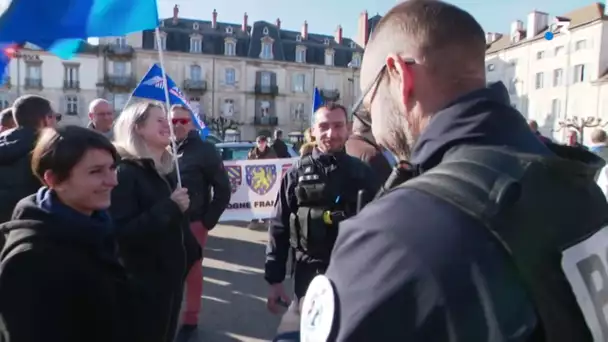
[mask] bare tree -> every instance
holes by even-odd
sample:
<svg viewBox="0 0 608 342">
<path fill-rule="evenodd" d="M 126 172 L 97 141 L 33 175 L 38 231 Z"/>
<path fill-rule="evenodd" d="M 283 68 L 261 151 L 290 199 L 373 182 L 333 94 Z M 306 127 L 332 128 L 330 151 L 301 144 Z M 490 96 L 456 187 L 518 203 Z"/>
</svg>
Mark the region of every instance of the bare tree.
<svg viewBox="0 0 608 342">
<path fill-rule="evenodd" d="M 206 117 L 204 120 L 205 123 L 210 130 L 219 134 L 221 139 L 224 140 L 228 130 L 237 130 L 244 124 L 235 120 L 221 116 L 219 117 Z"/>
</svg>

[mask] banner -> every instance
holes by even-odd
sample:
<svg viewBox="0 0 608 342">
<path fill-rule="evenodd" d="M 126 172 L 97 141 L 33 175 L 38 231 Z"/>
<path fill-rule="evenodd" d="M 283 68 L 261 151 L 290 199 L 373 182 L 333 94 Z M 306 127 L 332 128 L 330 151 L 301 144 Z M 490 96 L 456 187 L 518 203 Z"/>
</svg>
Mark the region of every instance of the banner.
<svg viewBox="0 0 608 342">
<path fill-rule="evenodd" d="M 224 165 L 230 180 L 232 193 L 230 202 L 220 219 L 220 222 L 231 221 L 249 221 L 255 219 L 267 219 L 271 217 L 280 187 L 281 181 L 285 173 L 298 158 L 290 159 L 275 159 L 253 160 L 224 161 Z"/>
</svg>

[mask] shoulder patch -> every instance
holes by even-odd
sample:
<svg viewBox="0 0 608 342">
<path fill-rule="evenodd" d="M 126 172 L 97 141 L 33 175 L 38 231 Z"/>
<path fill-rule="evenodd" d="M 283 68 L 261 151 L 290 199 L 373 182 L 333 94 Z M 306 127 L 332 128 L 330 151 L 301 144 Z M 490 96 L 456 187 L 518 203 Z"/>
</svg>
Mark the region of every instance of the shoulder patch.
<svg viewBox="0 0 608 342">
<path fill-rule="evenodd" d="M 336 300 L 333 285 L 329 279 L 322 275 L 318 275 L 311 282 L 306 293 L 301 310 L 300 333 L 301 342 L 316 342 L 327 341 L 331 335 L 336 317 Z"/>
</svg>

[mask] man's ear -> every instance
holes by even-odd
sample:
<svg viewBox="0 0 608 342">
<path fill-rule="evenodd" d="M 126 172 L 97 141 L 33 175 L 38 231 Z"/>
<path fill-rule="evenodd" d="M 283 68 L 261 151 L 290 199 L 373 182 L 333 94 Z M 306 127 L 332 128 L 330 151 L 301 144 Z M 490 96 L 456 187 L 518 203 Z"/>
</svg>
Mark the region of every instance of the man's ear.
<svg viewBox="0 0 608 342">
<path fill-rule="evenodd" d="M 387 74 L 391 77 L 397 78 L 400 83 L 400 95 L 402 98 L 403 103 L 407 103 L 410 96 L 413 90 L 413 74 L 411 69 L 409 65 L 400 57 L 394 54 L 392 54 L 387 57 L 386 62 L 387 68 Z"/>
</svg>

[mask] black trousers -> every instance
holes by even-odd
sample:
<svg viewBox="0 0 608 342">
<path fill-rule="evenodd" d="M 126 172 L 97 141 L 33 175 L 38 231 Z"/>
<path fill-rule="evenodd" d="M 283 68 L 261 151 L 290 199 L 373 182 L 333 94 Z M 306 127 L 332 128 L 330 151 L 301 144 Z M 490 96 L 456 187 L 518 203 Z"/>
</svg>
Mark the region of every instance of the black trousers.
<svg viewBox="0 0 608 342">
<path fill-rule="evenodd" d="M 135 296 L 135 337 L 134 342 L 173 342 L 176 334 L 183 294 L 183 289 L 180 288 L 173 291 L 151 292 L 141 293 Z"/>
<path fill-rule="evenodd" d="M 324 274 L 327 268 L 327 264 L 315 263 L 308 263 L 300 261 L 295 263 L 294 276 L 294 293 L 298 300 L 302 298 L 306 293 L 307 289 L 314 277 L 320 274 Z"/>
</svg>

